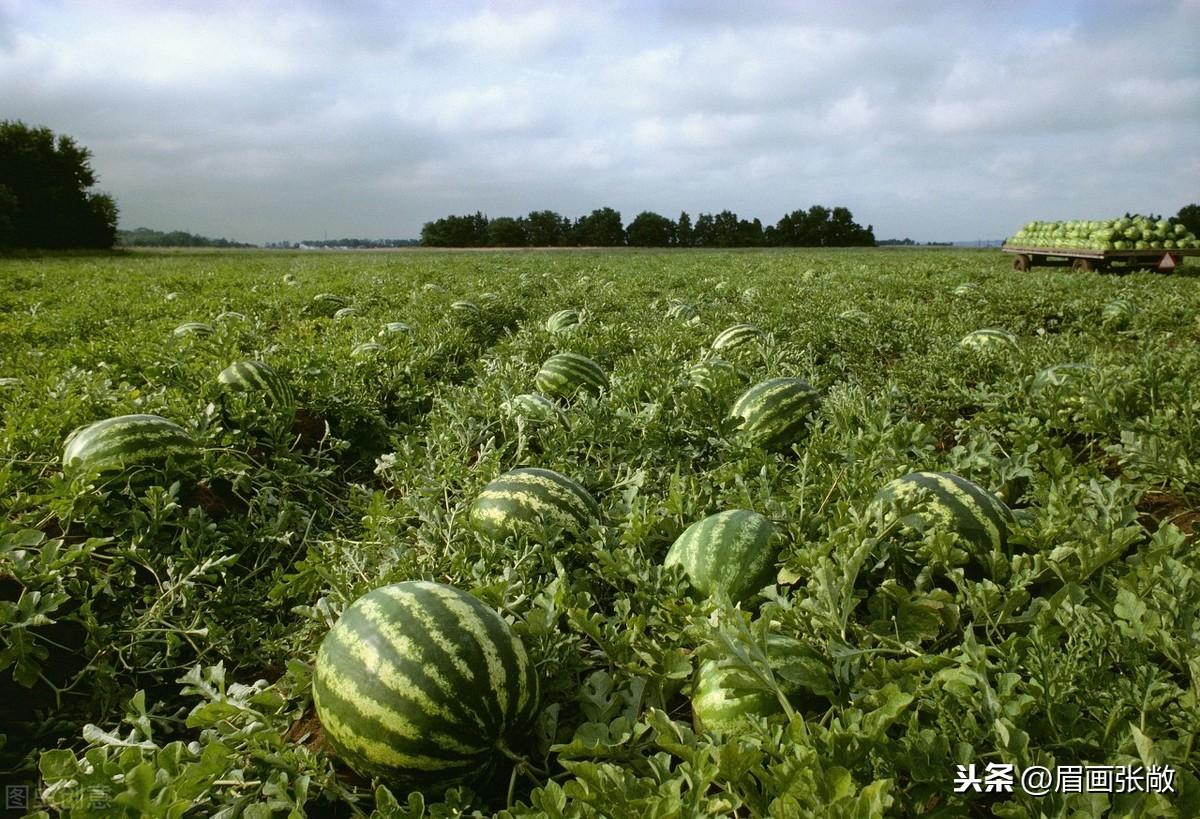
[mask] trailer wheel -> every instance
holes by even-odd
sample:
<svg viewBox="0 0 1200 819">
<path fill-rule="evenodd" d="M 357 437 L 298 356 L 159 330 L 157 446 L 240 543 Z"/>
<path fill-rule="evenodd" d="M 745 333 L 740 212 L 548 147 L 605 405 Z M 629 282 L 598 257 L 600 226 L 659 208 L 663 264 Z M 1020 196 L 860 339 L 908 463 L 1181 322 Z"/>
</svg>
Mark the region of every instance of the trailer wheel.
<svg viewBox="0 0 1200 819">
<path fill-rule="evenodd" d="M 1094 268 L 1091 260 L 1084 258 L 1077 258 L 1072 261 L 1071 267 L 1074 272 L 1091 272 Z"/>
<path fill-rule="evenodd" d="M 1014 271 L 1023 272 L 1028 271 L 1031 266 L 1031 262 L 1030 257 L 1024 254 L 1016 254 L 1013 259 L 1012 267 Z"/>
</svg>

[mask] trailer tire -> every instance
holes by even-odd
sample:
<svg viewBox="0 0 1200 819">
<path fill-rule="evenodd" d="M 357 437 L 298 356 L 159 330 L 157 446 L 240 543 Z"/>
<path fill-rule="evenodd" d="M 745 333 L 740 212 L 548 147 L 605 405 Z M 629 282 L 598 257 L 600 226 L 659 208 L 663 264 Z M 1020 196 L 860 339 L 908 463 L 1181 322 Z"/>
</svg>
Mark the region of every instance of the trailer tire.
<svg viewBox="0 0 1200 819">
<path fill-rule="evenodd" d="M 1084 258 L 1075 258 L 1071 264 L 1071 269 L 1076 272 L 1090 272 L 1094 270 L 1094 267 L 1091 260 Z"/>
<path fill-rule="evenodd" d="M 1012 265 L 1013 271 L 1023 272 L 1028 271 L 1031 266 L 1031 262 L 1030 257 L 1024 254 L 1016 254 L 1013 259 Z"/>
</svg>

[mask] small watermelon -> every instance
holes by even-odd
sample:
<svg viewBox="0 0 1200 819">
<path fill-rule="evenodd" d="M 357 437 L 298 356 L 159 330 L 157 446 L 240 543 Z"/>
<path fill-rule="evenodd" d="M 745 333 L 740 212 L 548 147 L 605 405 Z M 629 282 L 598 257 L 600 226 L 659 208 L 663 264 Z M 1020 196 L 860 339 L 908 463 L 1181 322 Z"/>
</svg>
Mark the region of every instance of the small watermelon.
<svg viewBox="0 0 1200 819">
<path fill-rule="evenodd" d="M 294 395 L 286 380 L 271 366 L 261 361 L 250 360 L 232 363 L 217 376 L 218 382 L 230 389 L 249 394 L 261 395 L 267 398 L 273 406 L 280 408 L 294 407 Z"/>
<path fill-rule="evenodd" d="M 783 706 L 775 692 L 747 685 L 746 671 L 729 658 L 703 660 L 694 676 L 691 700 L 695 730 L 726 734 L 743 731 L 751 717 L 767 718 L 783 712 Z M 781 692 L 786 696 L 791 688 L 799 688 L 790 678 L 815 679 L 807 667 L 811 661 L 812 651 L 797 639 L 772 633 L 767 639 L 766 659 Z M 830 696 L 833 690 L 814 680 L 820 689 L 818 696 Z M 810 685 L 805 693 L 810 697 L 814 693 Z"/>
<path fill-rule="evenodd" d="M 680 321 L 689 324 L 697 323 L 699 320 L 699 312 L 695 306 L 686 302 L 673 302 L 666 312 L 667 318 Z"/>
<path fill-rule="evenodd" d="M 818 393 L 803 378 L 781 377 L 766 380 L 751 387 L 734 404 L 731 415 L 742 420 L 741 431 L 753 444 L 772 451 L 785 449 L 803 438 L 807 431 L 809 414 L 818 408 L 820 400 Z"/>
<path fill-rule="evenodd" d="M 175 327 L 172 334 L 176 337 L 183 337 L 191 335 L 202 336 L 213 335 L 214 329 L 211 325 L 201 322 L 186 322 Z"/>
<path fill-rule="evenodd" d="M 515 396 L 502 404 L 501 409 L 509 416 L 522 419 L 526 424 L 541 424 L 559 420 L 563 413 L 554 402 L 544 396 L 537 394 L 527 393 Z"/>
<path fill-rule="evenodd" d="M 336 320 L 340 320 L 353 317 L 358 315 L 358 310 L 354 307 L 348 306 L 337 309 L 333 314 L 333 318 Z"/>
<path fill-rule="evenodd" d="M 728 361 L 718 358 L 711 358 L 689 367 L 685 374 L 686 381 L 700 391 L 710 394 L 724 383 L 729 383 L 737 379 L 737 369 Z"/>
<path fill-rule="evenodd" d="M 486 485 L 470 508 L 470 520 L 477 530 L 495 540 L 503 540 L 522 531 L 538 532 L 549 525 L 571 533 L 581 531 L 600 517 L 599 507 L 586 489 L 562 474 L 547 469 L 523 467 L 504 473 Z"/>
<path fill-rule="evenodd" d="M 379 353 L 383 352 L 384 348 L 381 344 L 374 342 L 364 342 L 355 346 L 351 352 L 351 356 L 358 358 L 374 356 Z"/>
<path fill-rule="evenodd" d="M 310 306 L 310 311 L 316 314 L 328 317 L 332 317 L 339 310 L 347 306 L 350 302 L 344 297 L 330 293 L 322 293 L 314 296 Z"/>
<path fill-rule="evenodd" d="M 583 319 L 581 312 L 573 308 L 565 308 L 554 313 L 545 321 L 545 329 L 552 333 L 558 333 L 573 330 L 581 324 Z"/>
<path fill-rule="evenodd" d="M 1008 349 L 1016 350 L 1018 345 L 1016 337 L 1007 331 L 999 328 L 985 328 L 968 333 L 959 343 L 963 348 L 979 352 L 994 351 Z"/>
<path fill-rule="evenodd" d="M 737 348 L 749 342 L 759 340 L 764 337 L 763 331 L 753 325 L 744 323 L 733 325 L 720 332 L 714 339 L 711 345 L 712 349 L 716 350 Z"/>
<path fill-rule="evenodd" d="M 391 335 L 411 333 L 413 329 L 408 324 L 401 322 L 389 322 L 383 326 L 377 335 L 379 337 L 386 337 Z"/>
<path fill-rule="evenodd" d="M 326 739 L 333 751 L 359 774 L 399 784 L 448 786 L 485 781 L 504 760 L 503 751 L 530 731 L 537 711 L 538 679 L 527 651 L 503 618 L 472 595 L 453 587 L 428 581 L 408 581 L 380 587 L 359 598 L 345 610 L 319 646 L 313 676 L 313 702 Z"/>
</svg>

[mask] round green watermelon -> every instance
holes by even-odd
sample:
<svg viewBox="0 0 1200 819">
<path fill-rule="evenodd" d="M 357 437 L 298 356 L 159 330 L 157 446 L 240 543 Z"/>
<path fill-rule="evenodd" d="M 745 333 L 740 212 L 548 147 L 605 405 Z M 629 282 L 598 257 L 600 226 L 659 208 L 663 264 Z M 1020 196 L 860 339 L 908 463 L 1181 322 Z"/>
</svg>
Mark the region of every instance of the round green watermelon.
<svg viewBox="0 0 1200 819">
<path fill-rule="evenodd" d="M 719 358 L 711 358 L 689 367 L 685 374 L 686 381 L 693 387 L 709 395 L 723 384 L 731 382 L 737 379 L 737 370 L 730 362 Z"/>
<path fill-rule="evenodd" d="M 780 377 L 766 380 L 751 387 L 734 404 L 730 415 L 741 420 L 741 432 L 754 444 L 770 451 L 782 450 L 799 441 L 807 434 L 808 416 L 820 406 L 819 394 L 803 379 L 791 377 Z"/>
<path fill-rule="evenodd" d="M 731 326 L 720 332 L 714 339 L 711 345 L 713 350 L 732 349 L 741 346 L 749 342 L 760 340 L 764 335 L 762 331 L 753 325 L 743 323 Z"/>
<path fill-rule="evenodd" d="M 286 380 L 272 367 L 264 362 L 253 360 L 232 363 L 217 376 L 217 381 L 228 389 L 265 398 L 275 407 L 284 409 L 294 407 L 294 395 Z"/>
<path fill-rule="evenodd" d="M 545 325 L 546 330 L 552 333 L 557 333 L 572 330 L 581 324 L 583 319 L 580 311 L 573 308 L 567 308 L 555 312 L 546 320 Z"/>
<path fill-rule="evenodd" d="M 722 734 L 736 733 L 745 729 L 751 717 L 767 718 L 784 712 L 783 706 L 775 692 L 748 686 L 745 679 L 747 671 L 727 658 L 702 660 L 694 678 L 691 699 L 694 727 L 699 731 Z M 785 679 L 790 666 L 801 664 L 809 653 L 806 647 L 797 639 L 772 633 L 767 640 L 766 652 L 767 662 L 781 690 L 786 694 L 789 686 Z"/>
<path fill-rule="evenodd" d="M 1018 345 L 1016 337 L 1007 331 L 999 328 L 984 328 L 970 333 L 961 339 L 960 346 L 964 348 L 980 352 L 1008 349 L 1016 349 Z"/>
<path fill-rule="evenodd" d="M 478 531 L 495 540 L 503 540 L 523 532 L 541 534 L 550 526 L 573 533 L 583 530 L 600 517 L 599 507 L 586 489 L 571 479 L 552 470 L 530 467 L 521 467 L 504 473 L 487 484 L 471 506 L 469 515 L 472 524 Z"/>
<path fill-rule="evenodd" d="M 539 394 L 525 393 L 513 397 L 502 404 L 501 409 L 509 416 L 521 419 L 528 424 L 541 424 L 559 420 L 562 416 L 562 411 L 553 401 Z"/>
<path fill-rule="evenodd" d="M 569 398 L 581 391 L 598 393 L 608 388 L 609 384 L 608 379 L 602 368 L 594 360 L 579 354 L 567 352 L 554 355 L 545 361 L 535 378 L 535 385 L 540 392 L 546 395 L 563 398 Z"/>
<path fill-rule="evenodd" d="M 1004 502 L 990 492 L 971 481 L 950 473 L 921 471 L 908 474 L 891 481 L 876 494 L 872 505 L 883 508 L 885 529 L 895 526 L 908 529 L 904 519 L 915 515 L 925 528 L 936 527 L 954 533 L 958 539 L 968 546 L 971 554 L 1006 550 L 1009 527 L 1015 522 L 1012 513 Z"/>
<path fill-rule="evenodd" d="M 76 429 L 66 438 L 62 460 L 64 468 L 93 470 L 103 472 L 116 471 L 135 466 L 161 465 L 171 459 L 178 461 L 190 460 L 199 456 L 198 446 L 189 433 L 177 424 L 161 416 L 146 414 L 134 414 L 109 418 Z"/>
<path fill-rule="evenodd" d="M 774 526 L 766 517 L 750 510 L 738 509 L 713 514 L 689 526 L 671 546 L 664 561 L 665 565 L 679 565 L 683 567 L 693 588 L 705 596 L 723 596 L 734 602 L 744 601 L 772 581 L 776 574 L 776 561 L 781 544 Z"/>
<path fill-rule="evenodd" d="M 319 646 L 313 677 L 313 700 L 327 743 L 357 773 L 399 784 L 448 786 L 484 781 L 504 759 L 504 751 L 528 733 L 536 715 L 539 679 L 522 644 L 499 614 L 466 592 L 434 582 L 410 581 L 380 587 L 359 598 L 343 613 Z"/>
</svg>

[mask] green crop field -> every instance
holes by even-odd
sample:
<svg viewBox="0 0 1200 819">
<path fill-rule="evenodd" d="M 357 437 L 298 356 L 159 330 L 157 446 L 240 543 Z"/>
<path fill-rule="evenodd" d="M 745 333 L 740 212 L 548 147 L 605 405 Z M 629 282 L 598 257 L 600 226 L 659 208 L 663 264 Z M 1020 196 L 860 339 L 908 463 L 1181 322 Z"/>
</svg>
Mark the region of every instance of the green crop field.
<svg viewBox="0 0 1200 819">
<path fill-rule="evenodd" d="M 1200 268 L 1193 259 L 1175 275 L 1014 271 L 997 250 L 869 250 L 642 252 L 151 253 L 0 259 L 0 783 L 27 795 L 27 810 L 74 816 L 542 816 L 557 817 L 1200 816 L 1200 551 Z M 1023 790 L 1023 771 L 1077 766 L 1142 776 L 1116 793 Z M 968 786 L 985 768 L 1013 775 L 1011 793 Z"/>
</svg>

